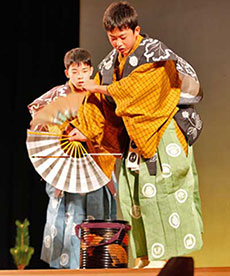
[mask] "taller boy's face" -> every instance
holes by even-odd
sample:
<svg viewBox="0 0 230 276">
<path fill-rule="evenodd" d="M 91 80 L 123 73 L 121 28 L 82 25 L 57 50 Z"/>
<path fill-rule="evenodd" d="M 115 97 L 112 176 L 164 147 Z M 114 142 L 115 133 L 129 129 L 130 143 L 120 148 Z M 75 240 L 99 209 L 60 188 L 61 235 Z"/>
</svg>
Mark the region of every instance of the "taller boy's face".
<svg viewBox="0 0 230 276">
<path fill-rule="evenodd" d="M 76 88 L 81 89 L 85 81 L 90 79 L 91 76 L 93 72 L 93 67 L 91 67 L 88 65 L 81 62 L 79 65 L 75 63 L 71 64 L 68 69 L 69 70 L 65 70 L 66 77 L 69 78 L 72 83 Z"/>
<path fill-rule="evenodd" d="M 112 46 L 119 52 L 124 56 L 127 56 L 129 53 L 133 48 L 137 38 L 140 33 L 140 28 L 141 27 L 137 26 L 134 31 L 132 29 L 128 28 L 124 28 L 121 30 L 117 28 L 115 28 L 111 31 L 107 31 L 107 35 Z"/>
</svg>

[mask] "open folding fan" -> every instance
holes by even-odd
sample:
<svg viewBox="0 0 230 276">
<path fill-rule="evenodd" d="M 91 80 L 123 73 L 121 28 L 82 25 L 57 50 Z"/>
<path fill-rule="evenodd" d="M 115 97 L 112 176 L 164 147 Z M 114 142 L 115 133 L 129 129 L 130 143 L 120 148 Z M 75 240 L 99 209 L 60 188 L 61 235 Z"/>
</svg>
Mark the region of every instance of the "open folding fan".
<svg viewBox="0 0 230 276">
<path fill-rule="evenodd" d="M 90 154 L 88 154 L 83 144 L 77 141 L 69 141 L 68 135 L 63 134 L 27 130 L 27 139 L 26 144 L 30 159 L 35 169 L 45 181 L 57 188 L 72 193 L 85 193 L 96 190 L 105 185 L 110 181 L 97 164 Z M 31 123 L 33 126 L 37 124 L 61 124 L 73 116 L 80 106 L 80 101 L 73 93 L 65 97 L 62 97 L 46 106 L 37 113 Z M 76 103 L 74 108 L 74 99 Z"/>
</svg>

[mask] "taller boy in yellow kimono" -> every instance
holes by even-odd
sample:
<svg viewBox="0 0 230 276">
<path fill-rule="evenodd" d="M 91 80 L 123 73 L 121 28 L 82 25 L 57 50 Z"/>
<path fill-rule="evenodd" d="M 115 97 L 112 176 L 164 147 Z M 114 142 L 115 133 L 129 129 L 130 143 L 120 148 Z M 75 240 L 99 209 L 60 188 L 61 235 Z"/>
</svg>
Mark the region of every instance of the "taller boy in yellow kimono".
<svg viewBox="0 0 230 276">
<path fill-rule="evenodd" d="M 202 224 L 197 174 L 193 158 L 192 145 L 199 135 L 203 124 L 192 105 L 200 101 L 199 84 L 195 71 L 187 62 L 177 55 L 160 41 L 140 35 L 140 27 L 137 21 L 137 14 L 134 8 L 127 2 L 115 2 L 110 5 L 105 12 L 103 22 L 110 42 L 114 49 L 105 58 L 99 65 L 99 71 L 95 79 L 87 82 L 83 87 L 89 91 L 88 97 L 79 114 L 78 120 L 75 124 L 76 128 L 72 133 L 72 139 L 78 139 L 82 134 L 95 143 L 102 145 L 111 152 L 125 152 L 119 182 L 119 195 L 121 208 L 124 219 L 129 221 L 131 225 L 131 243 L 134 257 L 142 258 L 136 266 L 141 267 L 146 257 L 149 262 L 148 267 L 164 266 L 164 260 L 174 256 L 180 256 L 202 248 Z"/>
</svg>

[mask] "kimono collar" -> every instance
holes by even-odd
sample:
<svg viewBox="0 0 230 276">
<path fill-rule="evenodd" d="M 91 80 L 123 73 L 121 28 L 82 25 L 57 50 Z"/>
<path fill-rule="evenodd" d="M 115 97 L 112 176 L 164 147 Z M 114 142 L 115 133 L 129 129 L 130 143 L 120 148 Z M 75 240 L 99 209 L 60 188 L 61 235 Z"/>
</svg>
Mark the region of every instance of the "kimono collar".
<svg viewBox="0 0 230 276">
<path fill-rule="evenodd" d="M 134 46 L 127 56 L 123 57 L 121 53 L 119 53 L 118 58 L 119 63 L 124 62 L 127 58 L 129 55 L 130 55 L 137 49 L 143 38 L 143 36 L 139 35 L 136 40 Z"/>
<path fill-rule="evenodd" d="M 81 93 L 86 91 L 78 89 L 77 89 L 71 81 L 70 80 L 66 83 L 70 86 L 71 90 L 71 92 L 76 93 Z"/>
</svg>

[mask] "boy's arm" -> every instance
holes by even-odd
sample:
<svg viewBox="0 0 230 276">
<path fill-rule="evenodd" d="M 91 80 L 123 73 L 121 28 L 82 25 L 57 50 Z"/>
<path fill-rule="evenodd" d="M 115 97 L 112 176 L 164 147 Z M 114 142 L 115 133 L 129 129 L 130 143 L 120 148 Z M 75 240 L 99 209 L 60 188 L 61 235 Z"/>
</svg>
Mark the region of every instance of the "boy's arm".
<svg viewBox="0 0 230 276">
<path fill-rule="evenodd" d="M 102 85 L 98 84 L 95 80 L 89 80 L 87 81 L 86 81 L 84 85 L 83 84 L 84 89 L 91 92 L 92 93 L 99 93 L 110 96 L 110 95 L 108 91 L 108 85 Z"/>
</svg>

